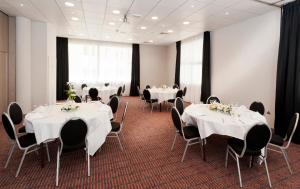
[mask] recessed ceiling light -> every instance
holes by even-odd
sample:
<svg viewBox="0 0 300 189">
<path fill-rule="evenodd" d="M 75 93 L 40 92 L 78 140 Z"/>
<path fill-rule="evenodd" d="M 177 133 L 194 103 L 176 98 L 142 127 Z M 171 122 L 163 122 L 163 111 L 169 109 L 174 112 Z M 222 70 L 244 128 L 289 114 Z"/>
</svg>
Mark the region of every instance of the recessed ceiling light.
<svg viewBox="0 0 300 189">
<path fill-rule="evenodd" d="M 116 24 L 113 22 L 109 22 L 109 25 L 113 25 L 112 26 Z"/>
<path fill-rule="evenodd" d="M 168 33 L 173 33 L 173 30 L 168 30 Z"/>
<path fill-rule="evenodd" d="M 188 21 L 184 21 L 183 24 L 186 25 L 190 24 L 190 22 Z"/>
<path fill-rule="evenodd" d="M 64 6 L 73 7 L 74 7 L 74 3 L 66 1 L 64 4 L 66 5 Z"/>
<path fill-rule="evenodd" d="M 145 30 L 148 28 L 145 26 L 141 26 L 140 29 Z"/>
<path fill-rule="evenodd" d="M 229 12 L 225 12 L 225 15 L 229 15 Z"/>
<path fill-rule="evenodd" d="M 112 13 L 115 14 L 120 14 L 120 11 L 118 10 L 113 10 Z"/>
<path fill-rule="evenodd" d="M 19 5 L 22 7 L 25 5 L 22 3 Z"/>
<path fill-rule="evenodd" d="M 155 42 L 152 40 L 147 41 L 150 43 L 151 43 Z"/>
<path fill-rule="evenodd" d="M 80 19 L 76 17 L 74 17 L 70 18 L 74 21 L 78 21 Z"/>
<path fill-rule="evenodd" d="M 106 39 L 109 39 L 111 37 L 109 36 L 105 36 Z"/>
<path fill-rule="evenodd" d="M 157 20 L 159 18 L 156 16 L 152 16 L 151 20 L 152 19 L 153 20 Z"/>
<path fill-rule="evenodd" d="M 127 40 L 131 41 L 134 39 L 130 38 Z"/>
<path fill-rule="evenodd" d="M 191 8 L 194 8 L 196 6 L 192 5 L 191 4 Z"/>
</svg>

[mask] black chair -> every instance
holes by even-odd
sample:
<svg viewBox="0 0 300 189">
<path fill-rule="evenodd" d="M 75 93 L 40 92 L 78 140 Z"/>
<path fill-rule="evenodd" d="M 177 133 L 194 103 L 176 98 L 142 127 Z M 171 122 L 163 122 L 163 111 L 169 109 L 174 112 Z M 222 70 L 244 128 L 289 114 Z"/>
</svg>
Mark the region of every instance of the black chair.
<svg viewBox="0 0 300 189">
<path fill-rule="evenodd" d="M 11 146 L 9 153 L 8 158 L 5 165 L 5 168 L 7 168 L 13 152 L 17 145 L 20 150 L 24 151 L 21 160 L 17 171 L 15 177 L 17 177 L 18 176 L 24 160 L 26 155 L 30 153 L 38 150 L 39 148 L 36 141 L 35 134 L 31 133 L 29 133 L 22 135 L 18 137 L 15 131 L 15 128 L 13 123 L 8 114 L 4 113 L 2 115 L 2 122 L 5 130 L 8 136 Z M 48 145 L 46 144 L 47 155 L 48 157 L 48 161 L 50 161 L 50 158 L 48 149 Z"/>
<path fill-rule="evenodd" d="M 182 115 L 184 111 L 184 106 L 182 98 L 178 97 L 175 99 L 175 103 L 174 103 L 176 108 L 178 111 L 180 115 Z"/>
<path fill-rule="evenodd" d="M 262 105 L 264 104 L 260 102 L 256 102 L 256 101 L 252 103 L 249 108 L 250 110 L 260 113 L 262 115 L 264 115 L 265 109 L 264 105 Z"/>
<path fill-rule="evenodd" d="M 201 139 L 198 128 L 199 127 L 190 125 L 188 126 L 184 126 L 179 113 L 176 107 L 172 107 L 171 114 L 173 123 L 175 127 L 176 131 L 175 135 L 171 149 L 171 151 L 173 150 L 177 136 L 178 135 L 182 136 L 186 143 L 185 149 L 182 157 L 181 162 L 183 162 L 185 157 L 186 152 L 188 147 L 189 146 L 200 143 L 201 141 L 202 147 L 202 154 L 204 159 L 204 141 L 202 140 Z"/>
<path fill-rule="evenodd" d="M 183 96 L 186 96 L 187 89 L 186 85 L 183 90 Z"/>
<path fill-rule="evenodd" d="M 112 129 L 109 135 L 107 136 L 110 137 L 116 137 L 118 140 L 121 150 L 123 151 L 123 149 L 119 136 L 121 132 L 123 127 L 124 127 L 124 121 L 125 119 L 128 106 L 128 102 L 126 102 L 126 103 L 122 117 L 122 118 L 121 122 L 112 121 L 111 123 L 112 127 Z M 123 137 L 123 134 L 122 135 Z"/>
<path fill-rule="evenodd" d="M 85 89 L 83 88 L 87 87 L 87 84 L 82 84 L 81 87 L 81 89 Z"/>
<path fill-rule="evenodd" d="M 88 167 L 88 176 L 90 176 L 90 161 L 89 150 L 86 137 L 88 132 L 88 128 L 86 122 L 79 118 L 73 118 L 69 120 L 68 120 L 61 129 L 59 139 L 60 143 L 58 147 L 57 155 L 57 159 L 56 180 L 56 186 L 58 186 L 59 175 L 60 163 L 60 157 L 62 153 L 75 151 L 81 149 L 86 151 Z"/>
<path fill-rule="evenodd" d="M 102 99 L 99 97 L 98 96 L 98 90 L 95 88 L 90 88 L 89 91 L 89 95 L 92 101 L 98 101 Z"/>
<path fill-rule="evenodd" d="M 290 174 L 294 173 L 293 172 L 290 165 L 288 158 L 287 150 L 290 144 L 297 127 L 299 120 L 299 113 L 295 113 L 291 120 L 290 121 L 286 136 L 285 138 L 275 134 L 272 134 L 272 137 L 270 142 L 268 146 L 268 149 L 275 152 L 283 154 L 285 160 L 289 170 Z M 287 143 L 284 145 L 285 141 Z"/>
<path fill-rule="evenodd" d="M 122 88 L 122 94 L 124 94 L 125 90 L 125 83 Z"/>
<path fill-rule="evenodd" d="M 176 94 L 176 98 L 182 98 L 183 96 L 183 91 L 182 90 L 178 90 Z M 168 102 L 174 104 L 175 100 L 176 99 L 169 99 Z"/>
<path fill-rule="evenodd" d="M 179 86 L 176 84 L 174 84 L 173 87 L 173 89 L 179 89 Z"/>
<path fill-rule="evenodd" d="M 21 108 L 16 102 L 13 102 L 9 104 L 8 109 L 8 114 L 12 121 L 15 126 L 17 125 L 21 125 L 23 122 L 23 112 Z M 21 126 L 20 128 L 19 126 L 18 133 L 26 133 L 25 126 Z"/>
<path fill-rule="evenodd" d="M 250 165 L 252 164 L 253 158 L 254 157 L 258 157 L 264 162 L 267 174 L 269 185 L 271 187 L 272 187 L 270 178 L 266 159 L 267 157 L 267 152 L 266 148 L 271 138 L 271 132 L 270 128 L 266 125 L 256 125 L 249 129 L 249 130 L 244 137 L 244 140 L 242 140 L 234 138 L 229 138 L 228 142 L 225 161 L 225 167 L 227 167 L 228 159 L 228 154 L 230 154 L 235 161 L 236 159 L 238 171 L 240 186 L 241 188 L 242 186 L 242 182 L 240 170 L 239 159 L 244 157 L 246 156 L 250 156 Z M 264 153 L 262 154 L 262 150 L 264 150 Z"/>
<path fill-rule="evenodd" d="M 109 83 L 105 83 L 104 85 L 105 87 L 109 86 Z"/>
<path fill-rule="evenodd" d="M 158 103 L 158 99 L 151 99 L 151 95 L 149 91 L 149 90 L 145 89 L 143 92 L 143 95 L 145 99 L 145 106 L 147 103 L 151 105 L 151 114 L 153 111 L 153 107 L 155 103 Z M 143 109 L 144 111 L 144 106 Z"/>
<path fill-rule="evenodd" d="M 147 86 L 144 88 L 149 89 L 151 88 L 150 85 L 145 85 Z"/>
<path fill-rule="evenodd" d="M 113 96 L 110 100 L 108 104 L 111 108 L 112 112 L 114 116 L 114 119 L 116 119 L 116 114 L 118 110 L 119 104 L 119 100 L 118 96 Z"/>
<path fill-rule="evenodd" d="M 209 96 L 206 102 L 206 104 L 211 104 L 215 102 L 217 103 L 221 103 L 220 99 L 218 97 L 214 96 L 210 96 L 210 98 Z"/>
<path fill-rule="evenodd" d="M 78 103 L 82 103 L 82 100 L 81 99 L 77 94 L 74 99 L 75 102 Z"/>
<path fill-rule="evenodd" d="M 119 98 L 122 94 L 122 87 L 121 85 L 118 89 L 117 94 L 117 95 Z"/>
</svg>

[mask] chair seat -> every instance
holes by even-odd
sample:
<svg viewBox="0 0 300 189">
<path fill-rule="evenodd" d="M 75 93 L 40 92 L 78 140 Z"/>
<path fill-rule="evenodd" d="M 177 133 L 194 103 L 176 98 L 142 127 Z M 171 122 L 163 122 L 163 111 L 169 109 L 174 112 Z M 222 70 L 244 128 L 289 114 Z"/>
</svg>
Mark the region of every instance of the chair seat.
<svg viewBox="0 0 300 189">
<path fill-rule="evenodd" d="M 198 128 L 195 126 L 185 126 L 187 127 L 183 127 L 183 129 L 184 135 L 186 139 L 199 138 L 200 136 Z"/>
<path fill-rule="evenodd" d="M 158 102 L 158 99 L 153 99 L 149 100 L 146 100 L 147 103 L 153 103 Z"/>
<path fill-rule="evenodd" d="M 118 132 L 120 129 L 120 123 L 118 122 L 113 121 L 111 122 L 112 128 L 112 130 L 110 131 L 114 132 Z"/>
<path fill-rule="evenodd" d="M 168 102 L 173 103 L 175 102 L 175 99 L 169 99 Z"/>
<path fill-rule="evenodd" d="M 26 131 L 25 126 L 23 126 L 19 128 L 18 131 L 20 133 L 26 133 Z"/>
<path fill-rule="evenodd" d="M 270 142 L 272 144 L 274 144 L 279 146 L 283 146 L 284 142 L 284 140 L 281 136 L 274 134 L 273 134 L 271 139 Z"/>
<path fill-rule="evenodd" d="M 32 133 L 28 133 L 28 134 L 20 136 L 18 139 L 21 147 L 25 148 L 34 144 L 36 144 L 36 139 L 34 134 Z"/>
<path fill-rule="evenodd" d="M 241 154 L 244 146 L 244 141 L 239 139 L 234 138 L 230 138 L 228 141 L 228 145 L 238 154 Z M 244 155 L 253 156 L 257 156 L 261 155 L 261 151 L 259 150 L 260 151 L 254 150 L 250 150 L 252 149 L 247 148 Z"/>
</svg>

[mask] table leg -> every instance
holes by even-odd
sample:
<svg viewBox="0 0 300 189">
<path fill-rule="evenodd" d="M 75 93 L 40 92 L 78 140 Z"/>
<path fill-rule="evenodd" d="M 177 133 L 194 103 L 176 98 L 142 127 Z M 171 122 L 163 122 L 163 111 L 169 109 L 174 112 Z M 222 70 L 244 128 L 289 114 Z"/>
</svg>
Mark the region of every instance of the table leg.
<svg viewBox="0 0 300 189">
<path fill-rule="evenodd" d="M 39 151 L 40 153 L 40 163 L 42 168 L 44 168 L 45 164 L 45 159 L 44 161 L 45 155 L 44 143 L 42 143 L 41 142 Z"/>
<path fill-rule="evenodd" d="M 205 145 L 206 145 L 204 140 L 202 140 L 202 155 L 203 161 L 206 161 L 206 152 Z"/>
</svg>

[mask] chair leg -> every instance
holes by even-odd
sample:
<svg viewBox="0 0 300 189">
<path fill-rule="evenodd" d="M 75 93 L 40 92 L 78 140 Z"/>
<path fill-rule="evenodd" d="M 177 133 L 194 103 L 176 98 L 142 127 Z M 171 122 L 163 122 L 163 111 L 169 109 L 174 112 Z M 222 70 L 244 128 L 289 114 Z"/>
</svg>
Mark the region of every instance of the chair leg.
<svg viewBox="0 0 300 189">
<path fill-rule="evenodd" d="M 88 176 L 90 176 L 90 160 L 89 149 L 87 147 L 87 151 L 88 163 Z"/>
<path fill-rule="evenodd" d="M 249 164 L 249 168 L 252 168 L 253 162 L 253 156 L 250 156 Z"/>
<path fill-rule="evenodd" d="M 118 134 L 116 134 L 120 147 L 123 152 L 123 148 Z"/>
<path fill-rule="evenodd" d="M 289 170 L 290 174 L 293 174 L 293 172 L 290 165 L 288 157 L 286 150 L 282 149 L 281 150 L 282 152 L 287 165 Z"/>
<path fill-rule="evenodd" d="M 242 182 L 240 168 L 239 162 L 239 158 L 236 154 L 236 160 L 237 164 L 238 172 L 239 177 L 240 187 L 242 187 Z"/>
<path fill-rule="evenodd" d="M 175 135 L 171 149 L 171 152 L 173 150 L 177 136 L 177 133 L 175 133 Z"/>
<path fill-rule="evenodd" d="M 185 157 L 186 153 L 189 143 L 189 140 L 186 144 L 185 148 L 181 162 L 183 162 Z"/>
<path fill-rule="evenodd" d="M 22 166 L 23 162 L 28 150 L 28 148 L 26 148 L 22 156 L 18 169 L 16 174 L 15 177 L 18 177 L 20 170 Z"/>
<path fill-rule="evenodd" d="M 272 186 L 269 173 L 266 159 L 264 157 L 264 162 L 267 174 L 267 176 L 270 188 L 272 188 Z"/>
<path fill-rule="evenodd" d="M 205 143 L 206 139 L 202 139 L 204 140 L 201 140 L 202 152 L 202 157 L 203 161 L 206 161 L 206 152 L 205 148 L 206 142 Z"/>
<path fill-rule="evenodd" d="M 11 158 L 13 152 L 16 144 L 14 143 L 10 148 L 8 158 L 5 165 L 5 167 L 6 169 L 8 165 Z"/>
<path fill-rule="evenodd" d="M 228 158 L 229 150 L 228 145 L 226 149 L 225 162 L 225 166 L 227 169 L 228 163 Z"/>
<path fill-rule="evenodd" d="M 59 176 L 60 162 L 60 151 L 58 147 L 57 155 L 57 159 L 56 174 L 56 186 L 58 186 Z"/>
<path fill-rule="evenodd" d="M 153 103 L 151 103 L 151 114 L 153 111 Z"/>
<path fill-rule="evenodd" d="M 48 144 L 46 142 L 45 144 L 47 155 L 48 162 L 50 162 L 50 158 Z"/>
</svg>

